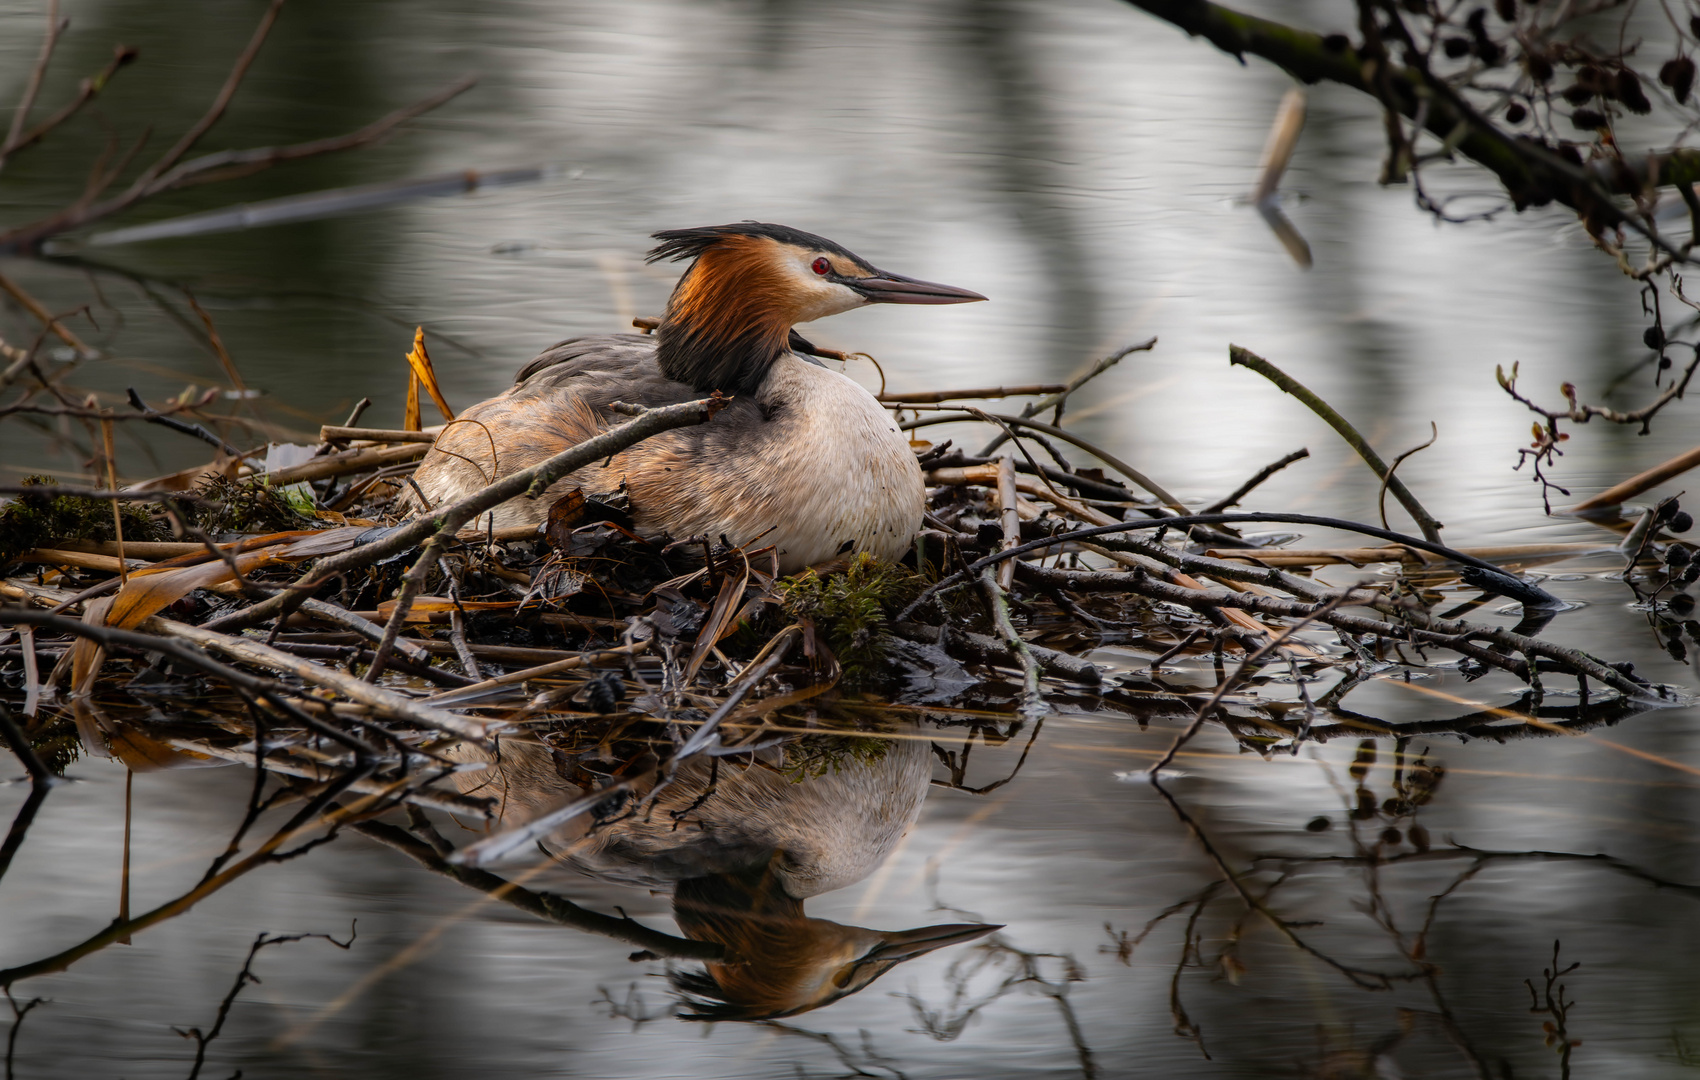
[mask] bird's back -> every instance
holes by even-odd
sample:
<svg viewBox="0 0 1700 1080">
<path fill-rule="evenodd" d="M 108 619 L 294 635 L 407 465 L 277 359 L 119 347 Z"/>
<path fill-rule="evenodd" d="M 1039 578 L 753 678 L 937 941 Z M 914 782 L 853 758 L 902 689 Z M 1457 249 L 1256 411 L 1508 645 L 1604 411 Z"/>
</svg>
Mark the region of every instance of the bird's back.
<svg viewBox="0 0 1700 1080">
<path fill-rule="evenodd" d="M 520 370 L 511 389 L 467 409 L 441 433 L 414 476 L 432 507 L 465 498 L 499 477 L 533 466 L 627 418 L 609 408 L 615 402 L 654 408 L 702 397 L 692 387 L 664 376 L 657 361 L 655 338 L 646 335 L 620 334 L 574 338 L 555 344 Z M 514 499 L 495 510 L 495 526 L 535 524 L 546 519 L 550 504 L 571 488 L 588 487 L 593 494 L 617 490 L 633 462 L 630 452 L 617 456 L 613 467 L 582 470 L 557 484 L 537 500 Z M 728 424 L 708 425 L 670 432 L 649 441 L 653 446 L 673 445 L 690 454 L 691 444 L 708 442 Z M 761 410 L 751 401 L 733 400 L 718 418 L 740 427 L 761 422 Z"/>
<path fill-rule="evenodd" d="M 909 443 L 872 395 L 845 376 L 789 353 L 774 362 L 758 393 L 732 396 L 709 423 L 667 431 L 559 481 L 537 500 L 515 498 L 494 510 L 495 527 L 541 523 L 553 502 L 576 487 L 594 496 L 625 489 L 639 533 L 775 545 L 784 574 L 860 549 L 893 561 L 906 551 L 922 517 L 924 486 Z M 662 374 L 653 337 L 611 335 L 562 341 L 526 366 L 508 392 L 470 408 L 444 430 L 414 476 L 432 507 L 464 498 L 503 475 L 530 467 L 628 418 L 609 408 L 615 401 L 655 408 L 702 397 L 702 392 Z"/>
<path fill-rule="evenodd" d="M 610 808 L 607 821 L 592 830 L 590 818 L 580 817 L 549 836 L 548 848 L 592 876 L 625 884 L 665 889 L 680 881 L 763 866 L 778 855 L 774 868 L 789 895 L 799 900 L 855 883 L 880 864 L 915 820 L 929 787 L 932 761 L 927 741 L 913 738 L 913 725 L 902 725 L 898 737 L 888 742 L 870 739 L 800 776 L 786 768 L 798 762 L 799 744 L 756 752 L 757 761 L 686 762 L 648 811 L 629 814 L 630 806 Z M 450 752 L 458 760 L 490 762 L 491 770 L 456 774 L 465 791 L 499 799 L 503 824 L 519 823 L 579 796 L 579 788 L 562 779 L 550 749 L 524 740 L 506 740 L 498 758 L 469 743 Z"/>
</svg>

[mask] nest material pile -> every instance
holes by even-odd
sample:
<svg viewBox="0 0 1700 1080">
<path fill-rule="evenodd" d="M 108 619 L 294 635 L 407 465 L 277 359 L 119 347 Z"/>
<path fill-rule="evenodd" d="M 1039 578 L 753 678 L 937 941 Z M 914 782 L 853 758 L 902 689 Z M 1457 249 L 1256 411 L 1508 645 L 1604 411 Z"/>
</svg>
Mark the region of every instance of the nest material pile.
<svg viewBox="0 0 1700 1080">
<path fill-rule="evenodd" d="M 585 814 L 641 766 L 663 779 L 696 754 L 735 758 L 779 734 L 850 729 L 895 707 L 1003 721 L 1039 718 L 1053 704 L 1191 721 L 1183 739 L 1214 718 L 1259 751 L 1366 730 L 1339 702 L 1355 686 L 1393 665 L 1428 665 L 1437 650 L 1470 677 L 1500 670 L 1540 693 L 1543 677 L 1571 676 L 1582 690 L 1576 724 L 1610 722 L 1661 694 L 1628 669 L 1536 637 L 1557 602 L 1510 567 L 1618 543 L 1459 550 L 1339 519 L 1226 512 L 1293 455 L 1196 514 L 1133 469 L 1059 426 L 1068 395 L 1108 363 L 1073 383 L 885 397 L 906 428 L 980 419 L 999 436 L 982 454 L 916 443 L 929 486 L 926 525 L 902 564 L 880 564 L 863 555 L 780 579 L 772 548 L 731 548 L 699 538 L 640 538 L 618 502 L 562 498 L 542 528 L 480 529 L 478 515 L 662 429 L 712 420 L 716 399 L 644 411 L 599 437 L 423 519 L 398 521 L 392 509 L 432 433 L 328 426 L 311 461 L 246 479 L 215 469 L 191 492 L 136 492 L 115 525 L 111 500 L 26 495 L 6 507 L 0 526 L 34 523 L 4 582 L 4 694 L 25 713 L 28 739 L 60 764 L 80 748 L 144 767 L 223 759 L 320 784 L 340 776 L 352 790 L 487 818 L 494 808 L 440 781 L 460 767 L 438 753 L 450 740 L 541 739 L 586 795 Z M 1516 628 L 1462 621 L 1435 610 L 1448 582 L 1521 601 L 1526 619 Z M 1236 532 L 1246 522 L 1316 525 L 1379 537 L 1377 546 L 1298 550 Z M 1644 515 L 1625 542 L 1630 560 L 1652 561 L 1685 515 L 1668 503 Z M 1215 686 L 1186 687 L 1165 680 L 1164 664 L 1187 653 L 1216 657 Z M 1400 572 L 1340 588 L 1312 576 L 1315 566 L 1393 564 Z M 1149 668 L 1111 676 L 1083 656 L 1104 644 L 1152 656 Z M 1297 701 L 1252 700 L 1238 691 L 1277 676 L 1292 680 Z M 942 403 L 1017 395 L 1033 398 L 1018 416 Z M 1680 589 L 1700 565 L 1671 555 L 1663 588 Z M 1080 469 L 1055 444 L 1067 439 L 1112 466 Z M 481 842 L 481 859 L 536 834 L 523 827 Z M 1304 684 L 1329 671 L 1340 676 L 1324 699 L 1311 701 Z M 74 535 L 37 535 L 46 521 Z"/>
</svg>

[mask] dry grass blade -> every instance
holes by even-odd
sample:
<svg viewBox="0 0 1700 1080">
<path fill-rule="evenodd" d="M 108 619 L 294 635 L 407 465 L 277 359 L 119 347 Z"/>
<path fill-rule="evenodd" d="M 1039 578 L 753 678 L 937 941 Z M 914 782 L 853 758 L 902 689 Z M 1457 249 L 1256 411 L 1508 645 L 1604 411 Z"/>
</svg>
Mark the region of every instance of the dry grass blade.
<svg viewBox="0 0 1700 1080">
<path fill-rule="evenodd" d="M 742 567 L 737 574 L 723 572 L 723 579 L 712 608 L 701 629 L 683 677 L 687 684 L 693 681 L 715 645 L 736 626 L 733 619 L 750 578 L 750 562 L 741 550 L 736 553 Z"/>
<path fill-rule="evenodd" d="M 423 326 L 417 328 L 411 351 L 407 354 L 406 359 L 416 382 L 410 382 L 409 415 L 416 420 L 418 411 L 417 388 L 423 386 L 446 421 L 453 422 L 455 417 L 438 384 L 433 366 L 425 345 Z"/>
</svg>

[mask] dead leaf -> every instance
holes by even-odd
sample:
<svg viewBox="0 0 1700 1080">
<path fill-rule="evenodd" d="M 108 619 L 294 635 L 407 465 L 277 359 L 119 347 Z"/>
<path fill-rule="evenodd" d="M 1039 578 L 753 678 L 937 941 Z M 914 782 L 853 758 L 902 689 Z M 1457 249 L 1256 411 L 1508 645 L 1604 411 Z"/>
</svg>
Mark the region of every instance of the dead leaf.
<svg viewBox="0 0 1700 1080">
<path fill-rule="evenodd" d="M 545 538 L 551 547 L 564 551 L 570 544 L 572 530 L 581 523 L 587 501 L 581 488 L 575 487 L 554 502 L 550 507 L 545 532 Z"/>
<path fill-rule="evenodd" d="M 732 616 L 742 598 L 750 576 L 749 560 L 739 553 L 742 570 L 738 575 L 726 574 L 709 615 L 698 635 L 695 647 L 684 677 L 685 684 L 691 682 L 713 646 L 736 626 Z"/>
<path fill-rule="evenodd" d="M 113 599 L 103 624 L 121 629 L 130 629 L 197 589 L 206 588 L 235 579 L 236 575 L 227 561 L 210 559 L 197 565 L 160 569 L 152 568 L 134 572 Z M 286 545 L 275 545 L 233 555 L 232 559 L 243 576 L 260 567 L 274 561 L 286 550 Z"/>
<path fill-rule="evenodd" d="M 453 421 L 455 417 L 438 385 L 431 360 L 425 347 L 423 328 L 417 327 L 412 350 L 406 357 L 415 380 L 410 386 L 410 416 L 418 417 L 418 387 L 422 383 L 446 421 Z M 421 430 L 416 426 L 406 430 Z"/>
<path fill-rule="evenodd" d="M 72 675 L 71 682 L 73 698 L 85 698 L 92 689 L 94 680 L 104 661 L 104 648 L 91 639 L 79 636 L 74 643 L 71 650 Z M 85 602 L 82 621 L 92 626 L 104 626 L 107 609 L 114 603 L 114 597 L 102 597 Z"/>
<path fill-rule="evenodd" d="M 228 762 L 203 754 L 174 749 L 133 724 L 117 723 L 106 734 L 106 743 L 113 756 L 135 772 L 148 772 L 172 769 L 226 766 Z"/>
<path fill-rule="evenodd" d="M 420 412 L 419 389 L 419 380 L 416 372 L 410 371 L 404 415 L 403 430 L 412 432 L 422 430 L 422 424 Z"/>
</svg>

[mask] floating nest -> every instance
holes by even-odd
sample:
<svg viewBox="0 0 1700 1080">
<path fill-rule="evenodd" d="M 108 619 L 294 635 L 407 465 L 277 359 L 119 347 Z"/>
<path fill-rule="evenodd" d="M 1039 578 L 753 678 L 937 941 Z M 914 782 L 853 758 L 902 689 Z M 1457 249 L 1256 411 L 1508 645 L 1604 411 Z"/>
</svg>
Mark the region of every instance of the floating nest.
<svg viewBox="0 0 1700 1080">
<path fill-rule="evenodd" d="M 1353 688 L 1390 669 L 1432 666 L 1438 653 L 1470 678 L 1498 670 L 1527 685 L 1529 716 L 1543 715 L 1543 686 L 1567 677 L 1581 693 L 1541 725 L 1559 730 L 1611 722 L 1671 695 L 1622 666 L 1537 636 L 1560 606 L 1519 569 L 1586 551 L 1618 549 L 1668 608 L 1700 568 L 1674 533 L 1688 515 L 1664 503 L 1597 543 L 1461 549 L 1340 519 L 1228 511 L 1297 454 L 1264 470 L 1222 501 L 1193 513 L 1129 466 L 1081 468 L 1056 446 L 1062 410 L 1077 383 L 887 397 L 905 428 L 978 419 L 1013 446 L 999 457 L 916 442 L 928 487 L 926 524 L 903 562 L 884 565 L 864 555 L 781 578 L 773 548 L 637 535 L 618 499 L 562 498 L 541 528 L 480 528 L 479 514 L 666 427 L 711 420 L 716 399 L 642 412 L 600 437 L 424 519 L 402 520 L 394 510 L 431 433 L 328 426 L 309 460 L 264 474 L 224 466 L 118 501 L 68 495 L 44 478 L 0 511 L 6 558 L 0 698 L 26 718 L 8 733 L 59 771 L 76 753 L 111 754 L 138 768 L 229 760 L 319 785 L 341 776 L 357 790 L 488 819 L 494 806 L 445 782 L 459 767 L 442 748 L 518 737 L 549 746 L 562 772 L 590 795 L 645 760 L 664 778 L 695 755 L 736 756 L 781 734 L 821 736 L 786 767 L 806 777 L 868 750 L 855 734 L 899 710 L 977 726 L 1003 739 L 1056 706 L 1188 724 L 1175 745 L 1213 721 L 1262 754 L 1365 731 L 1365 719 L 1342 704 Z M 1521 602 L 1525 616 L 1515 628 L 1454 617 L 1493 594 Z M 1295 527 L 1345 530 L 1370 539 L 1355 548 L 1298 548 Z M 1392 571 L 1343 586 L 1324 581 L 1319 568 L 1386 566 Z M 1502 718 L 1486 714 L 1446 722 L 1458 734 L 1505 733 Z M 1028 396 L 1020 414 L 946 403 Z M 1209 660 L 1216 678 L 1197 682 L 1173 665 L 1190 656 Z M 1112 669 L 1090 658 L 1107 646 L 1125 659 Z M 1326 678 L 1332 689 L 1313 701 L 1306 685 Z M 1247 525 L 1279 525 L 1283 533 L 1244 534 Z M 1068 434 L 1102 462 L 1117 459 Z"/>
</svg>

